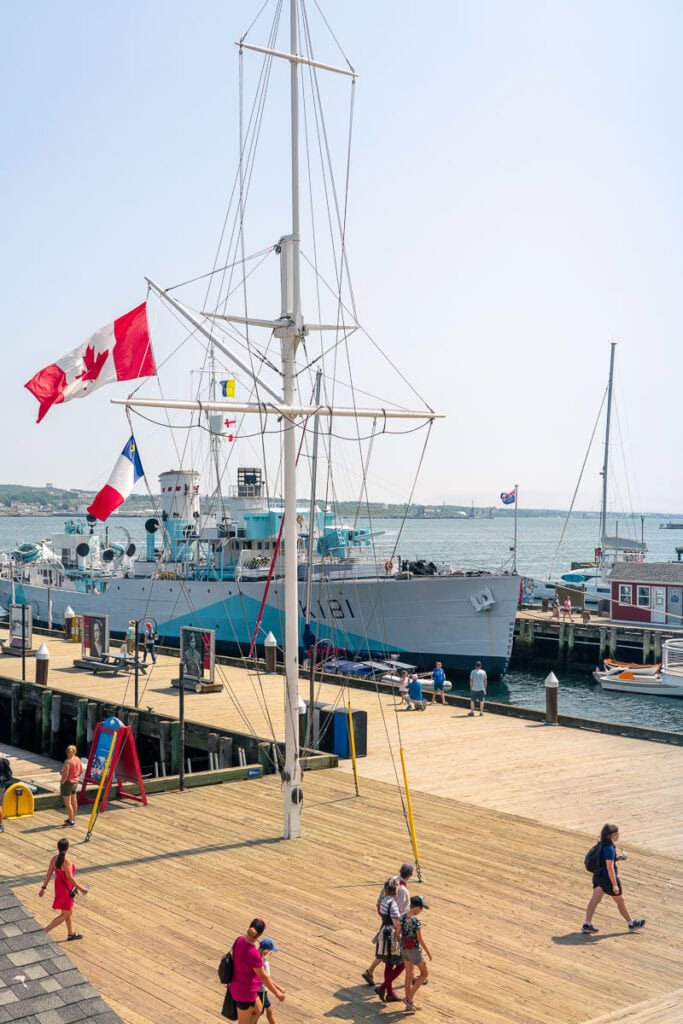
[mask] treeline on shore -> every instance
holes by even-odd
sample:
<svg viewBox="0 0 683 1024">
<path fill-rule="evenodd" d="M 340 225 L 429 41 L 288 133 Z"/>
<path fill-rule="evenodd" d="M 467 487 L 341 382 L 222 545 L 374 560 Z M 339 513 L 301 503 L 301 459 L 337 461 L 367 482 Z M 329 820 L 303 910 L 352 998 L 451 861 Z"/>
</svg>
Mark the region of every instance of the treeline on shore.
<svg viewBox="0 0 683 1024">
<path fill-rule="evenodd" d="M 425 504 L 415 504 L 409 507 L 405 504 L 389 504 L 378 502 L 362 503 L 346 501 L 333 503 L 335 510 L 343 516 L 355 516 L 398 519 L 473 519 L 508 517 L 514 516 L 514 506 L 500 507 L 484 506 L 473 509 L 471 505 Z M 96 491 L 68 490 L 51 487 L 34 487 L 10 484 L 0 484 L 0 515 L 11 515 L 36 513 L 49 514 L 76 514 L 91 502 Z M 152 501 L 158 504 L 158 496 L 152 498 L 147 494 L 132 494 L 121 507 L 120 515 L 136 515 L 148 510 Z M 519 517 L 556 517 L 566 515 L 566 510 L 521 508 L 518 512 Z M 574 512 L 574 517 L 598 518 L 599 512 Z M 666 513 L 647 513 L 646 518 L 670 514 Z M 303 503 L 309 500 L 302 495 L 299 500 Z M 207 499 L 205 511 L 209 511 Z M 206 503 L 202 500 L 203 509 Z"/>
</svg>

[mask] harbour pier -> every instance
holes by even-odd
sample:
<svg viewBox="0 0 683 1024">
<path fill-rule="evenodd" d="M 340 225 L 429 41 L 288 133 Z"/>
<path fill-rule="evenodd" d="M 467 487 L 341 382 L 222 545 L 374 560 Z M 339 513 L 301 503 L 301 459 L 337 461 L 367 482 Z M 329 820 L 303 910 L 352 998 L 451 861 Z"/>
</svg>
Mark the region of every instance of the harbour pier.
<svg viewBox="0 0 683 1024">
<path fill-rule="evenodd" d="M 592 669 L 606 658 L 645 663 L 655 663 L 661 661 L 663 642 L 669 638 L 683 639 L 683 629 L 665 625 L 659 626 L 615 623 L 600 615 L 586 612 L 573 615 L 573 622 L 559 621 L 549 613 L 536 608 L 526 608 L 519 611 L 516 618 L 512 664 L 518 667 L 583 665 Z"/>
<path fill-rule="evenodd" d="M 683 763 L 678 746 L 564 727 L 546 728 L 536 719 L 493 713 L 470 719 L 461 703 L 437 705 L 420 714 L 397 712 L 394 694 L 325 683 L 317 690 L 320 700 L 352 703 L 368 712 L 368 756 L 358 761 L 360 795 L 356 797 L 350 764 L 304 774 L 303 838 L 283 841 L 281 782 L 277 775 L 152 795 L 147 807 L 112 802 L 99 819 L 91 841 L 86 844 L 83 816 L 68 834 L 79 876 L 92 887 L 87 900 L 77 901 L 76 920 L 85 940 L 66 944 L 64 931 L 53 933 L 64 962 L 71 961 L 125 1024 L 193 1024 L 220 1020 L 222 990 L 215 973 L 219 957 L 255 914 L 264 916 L 281 952 L 273 957 L 273 975 L 287 990 L 287 1000 L 275 1007 L 278 1022 L 346 1020 L 359 1023 L 403 1020 L 403 1013 L 381 1003 L 360 975 L 372 959 L 376 896 L 385 877 L 414 856 L 405 824 L 404 794 L 400 785 L 399 749 L 404 751 L 416 823 L 422 879 L 411 887 L 431 905 L 422 918 L 433 957 L 429 986 L 420 993 L 421 1019 L 466 1024 L 627 1024 L 678 1024 L 683 1017 L 683 831 L 680 803 Z M 245 671 L 227 665 L 222 693 L 186 694 L 188 720 L 224 730 L 248 719 L 257 735 L 283 737 L 283 680 L 276 674 L 259 681 Z M 37 892 L 61 829 L 62 812 L 53 807 L 24 819 L 10 819 L 0 840 L 0 873 L 27 913 L 44 925 L 52 914 Z M 601 930 L 594 939 L 579 933 L 591 886 L 582 858 L 606 819 L 619 822 L 629 859 L 621 868 L 629 907 L 648 922 L 641 934 L 628 935 L 614 907 L 604 901 L 594 921 Z M 50 685 L 88 700 L 105 699 L 115 708 L 131 707 L 131 680 L 58 667 L 57 641 L 50 640 Z M 177 717 L 178 697 L 159 666 L 148 673 L 141 707 Z M 3 954 L 32 967 L 44 962 L 43 946 L 20 942 L 0 908 Z M 41 1000 L 54 996 L 29 974 L 28 990 L 11 978 L 2 990 L 4 1014 L 23 998 Z M 17 682 L 18 658 L 1 658 L 0 676 Z M 59 760 L 47 758 L 46 769 L 57 770 Z M 49 1009 L 59 1014 L 58 992 Z"/>
</svg>

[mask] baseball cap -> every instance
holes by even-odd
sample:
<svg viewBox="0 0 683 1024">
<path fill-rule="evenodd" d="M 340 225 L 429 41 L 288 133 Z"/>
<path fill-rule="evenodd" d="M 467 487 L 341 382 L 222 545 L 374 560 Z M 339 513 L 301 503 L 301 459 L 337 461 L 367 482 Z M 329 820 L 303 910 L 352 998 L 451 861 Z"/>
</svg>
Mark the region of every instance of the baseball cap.
<svg viewBox="0 0 683 1024">
<path fill-rule="evenodd" d="M 256 918 L 251 921 L 249 928 L 255 932 L 258 937 L 265 931 L 266 927 L 266 923 L 262 919 Z"/>
<path fill-rule="evenodd" d="M 147 622 L 145 623 L 146 627 L 151 628 L 151 622 Z"/>
<path fill-rule="evenodd" d="M 412 897 L 411 896 L 410 905 L 412 907 L 418 907 L 422 909 L 429 909 L 429 907 L 421 896 L 417 895 Z"/>
<path fill-rule="evenodd" d="M 408 877 L 414 873 L 414 868 L 413 864 L 406 862 L 401 865 L 399 873 L 401 877 Z"/>
<path fill-rule="evenodd" d="M 275 952 L 279 952 L 279 949 L 272 938 L 268 937 L 260 940 L 259 945 L 260 950 L 267 950 Z"/>
</svg>

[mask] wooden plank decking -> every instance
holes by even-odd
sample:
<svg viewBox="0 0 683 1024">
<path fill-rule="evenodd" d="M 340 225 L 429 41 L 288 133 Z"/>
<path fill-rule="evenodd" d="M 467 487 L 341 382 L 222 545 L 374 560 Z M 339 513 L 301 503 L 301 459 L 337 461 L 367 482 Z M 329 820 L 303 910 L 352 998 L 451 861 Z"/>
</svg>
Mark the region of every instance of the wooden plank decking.
<svg viewBox="0 0 683 1024">
<path fill-rule="evenodd" d="M 214 971 L 222 949 L 254 914 L 263 914 L 282 951 L 273 958 L 273 974 L 288 988 L 288 1001 L 276 1008 L 278 1021 L 399 1021 L 404 1014 L 380 1003 L 359 975 L 373 957 L 369 939 L 377 925 L 373 905 L 382 878 L 412 857 L 395 777 L 399 733 L 406 753 L 425 880 L 413 886 L 432 904 L 423 921 L 435 956 L 430 984 L 421 995 L 420 1020 L 491 1024 L 588 1024 L 673 1024 L 683 984 L 683 829 L 680 806 L 683 758 L 680 748 L 536 724 L 493 714 L 469 720 L 459 708 L 437 706 L 422 713 L 394 714 L 392 698 L 354 690 L 352 704 L 369 710 L 369 756 L 359 761 L 361 796 L 355 797 L 348 767 L 305 775 L 304 838 L 282 842 L 280 781 L 275 777 L 152 797 L 148 808 L 114 804 L 99 820 L 91 843 L 82 843 L 85 819 L 69 834 L 74 859 L 93 891 L 76 909 L 86 940 L 63 949 L 128 1024 L 217 1021 L 222 995 Z M 607 819 L 618 820 L 630 858 L 622 870 L 629 907 L 649 921 L 641 934 L 627 935 L 613 906 L 604 902 L 595 919 L 602 931 L 593 939 L 577 934 L 591 886 L 581 860 L 597 829 Z M 245 718 L 280 736 L 282 680 L 229 669 L 224 694 L 187 695 L 187 717 L 243 730 Z M 51 917 L 47 903 L 37 899 L 37 887 L 60 832 L 61 814 L 52 811 L 8 824 L 0 840 L 0 870 L 29 909 L 43 922 Z M 60 666 L 52 641 L 51 686 L 131 704 L 131 681 L 85 676 Z M 169 657 L 150 672 L 142 704 L 173 714 L 178 701 L 168 684 L 177 662 Z M 16 658 L 1 661 L 2 673 L 16 677 Z M 325 689 L 321 699 L 336 700 L 335 688 Z"/>
</svg>

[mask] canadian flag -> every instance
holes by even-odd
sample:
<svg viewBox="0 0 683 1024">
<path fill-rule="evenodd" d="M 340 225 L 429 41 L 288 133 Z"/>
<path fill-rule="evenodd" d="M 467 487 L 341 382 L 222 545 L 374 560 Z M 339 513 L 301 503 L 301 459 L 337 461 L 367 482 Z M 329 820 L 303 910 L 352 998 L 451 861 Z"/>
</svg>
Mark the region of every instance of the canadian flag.
<svg viewBox="0 0 683 1024">
<path fill-rule="evenodd" d="M 40 422 L 52 405 L 87 395 L 104 384 L 152 375 L 156 372 L 147 323 L 146 302 L 94 333 L 83 345 L 37 373 L 25 386 L 36 397 L 40 406 L 36 422 Z"/>
</svg>

